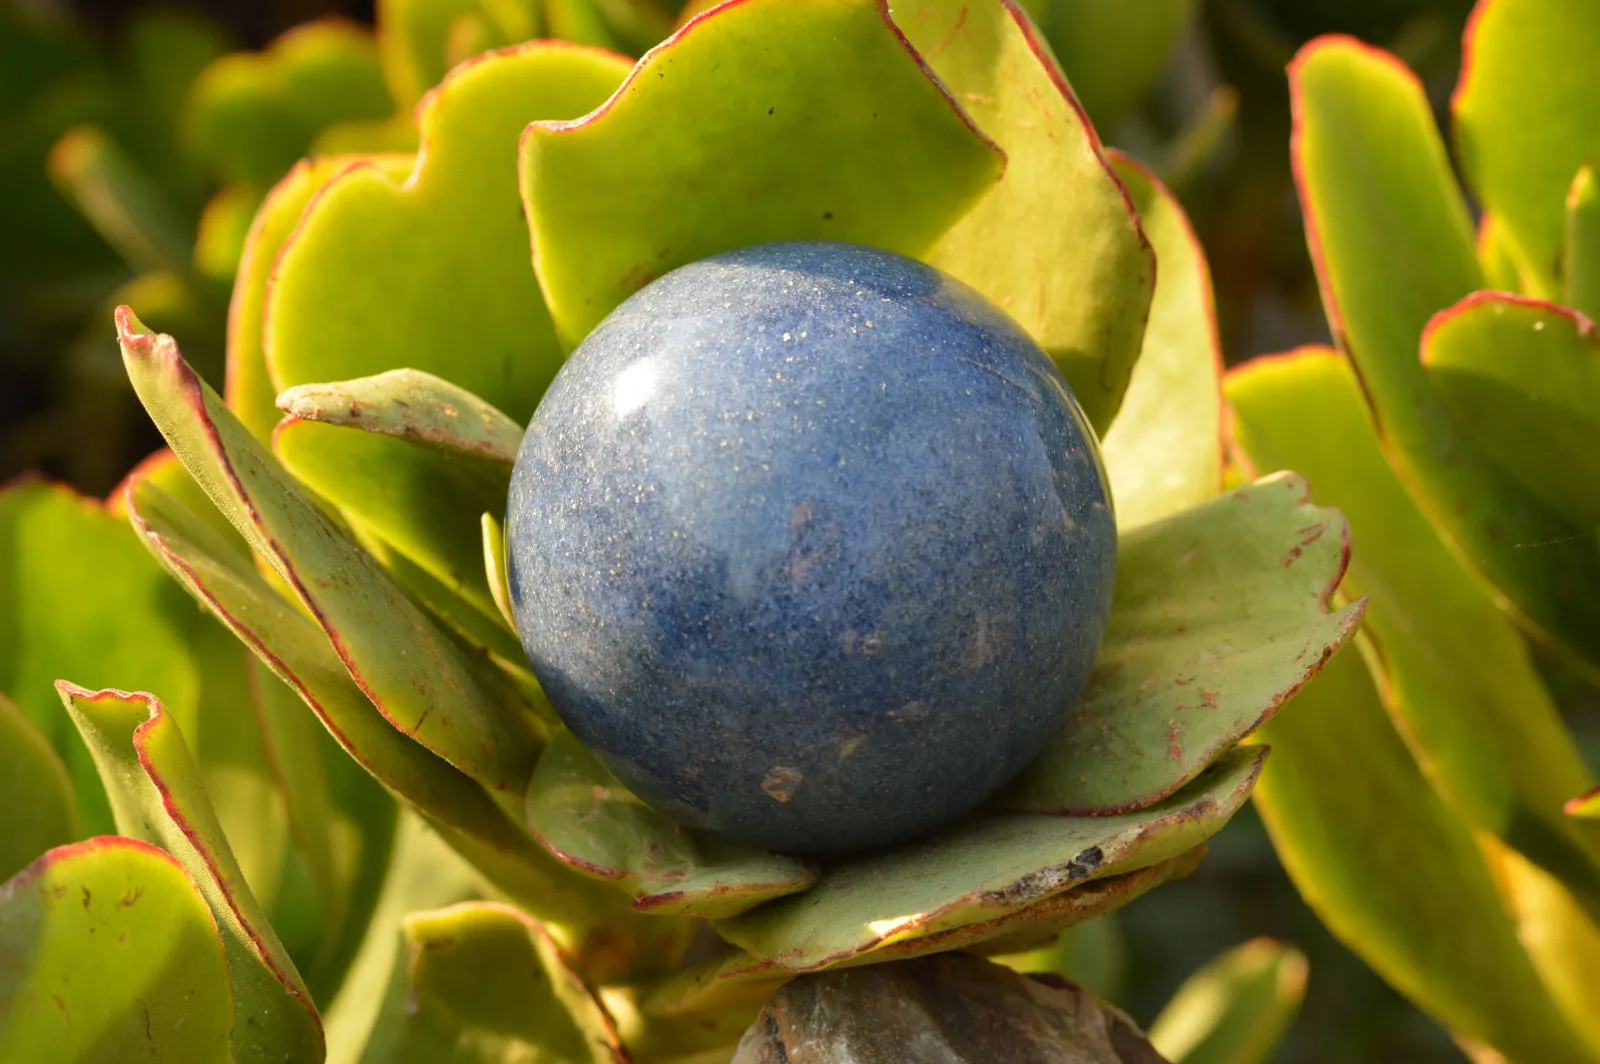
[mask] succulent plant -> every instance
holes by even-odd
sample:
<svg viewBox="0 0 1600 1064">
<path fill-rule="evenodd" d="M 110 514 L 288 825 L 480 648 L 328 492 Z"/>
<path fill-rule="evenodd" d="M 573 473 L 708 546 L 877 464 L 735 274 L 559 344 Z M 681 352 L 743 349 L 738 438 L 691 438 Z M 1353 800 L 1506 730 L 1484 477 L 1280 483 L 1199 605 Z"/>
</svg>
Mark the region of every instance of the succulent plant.
<svg viewBox="0 0 1600 1064">
<path fill-rule="evenodd" d="M 1482 0 L 1466 30 L 1462 75 L 1451 102 L 1457 161 L 1482 211 L 1476 227 L 1421 84 L 1396 57 L 1342 37 L 1311 42 L 1289 68 L 1295 106 L 1294 160 L 1309 241 L 1337 349 L 1307 348 L 1237 367 L 1226 381 L 1237 445 L 1256 469 L 1291 465 L 1308 476 L 1317 499 L 1349 515 L 1356 554 L 1341 591 L 1370 601 L 1359 656 L 1344 654 L 1263 733 L 1284 765 L 1256 794 L 1285 865 L 1325 922 L 1382 974 L 1464 1039 L 1514 1060 L 1600 1060 L 1600 836 L 1593 777 L 1544 675 L 1597 676 L 1600 591 L 1590 460 L 1600 437 L 1592 382 L 1600 346 L 1590 320 L 1592 169 L 1600 128 L 1589 104 L 1600 83 L 1581 51 L 1600 39 L 1600 15 L 1583 3 Z M 1359 793 L 1343 784 L 1360 773 Z"/>
<path fill-rule="evenodd" d="M 299 162 L 262 200 L 244 245 L 230 305 L 225 399 L 126 307 L 116 323 L 129 380 L 170 448 L 134 471 L 107 509 L 38 483 L 0 494 L 0 525 L 11 557 L 0 686 L 15 697 L 0 779 L 29 781 L 28 832 L 7 832 L 0 922 L 0 1052 L 92 1060 L 108 1046 L 137 1045 L 176 1060 L 560 1060 L 727 1061 L 773 991 L 816 972 L 767 1011 L 856 984 L 901 997 L 913 983 L 980 1005 L 991 984 L 1039 1018 L 1072 1007 L 1116 1046 L 1122 1024 L 1072 992 L 948 958 L 844 979 L 831 972 L 960 951 L 1014 955 L 1189 871 L 1261 775 L 1268 750 L 1248 738 L 1352 636 L 1363 606 L 1330 601 L 1348 563 L 1343 517 L 1309 502 L 1303 479 L 1280 474 L 1222 493 L 1220 374 L 1206 266 L 1176 200 L 1139 164 L 1105 151 L 1029 18 L 1011 3 L 735 0 L 697 16 L 637 62 L 590 47 L 534 40 L 459 64 L 418 105 L 418 151 L 348 154 Z M 967 816 L 916 839 L 821 862 L 742 847 L 675 821 L 636 798 L 564 727 L 525 662 L 512 621 L 501 520 L 521 432 L 564 358 L 613 308 L 657 275 L 724 251 L 781 240 L 839 240 L 907 255 L 948 273 L 1002 307 L 1056 363 L 1099 435 L 1118 520 L 1118 578 L 1089 686 L 1019 779 Z M 84 544 L 69 589 L 47 572 L 68 539 Z M 114 986 L 81 976 L 115 970 Z"/>
</svg>

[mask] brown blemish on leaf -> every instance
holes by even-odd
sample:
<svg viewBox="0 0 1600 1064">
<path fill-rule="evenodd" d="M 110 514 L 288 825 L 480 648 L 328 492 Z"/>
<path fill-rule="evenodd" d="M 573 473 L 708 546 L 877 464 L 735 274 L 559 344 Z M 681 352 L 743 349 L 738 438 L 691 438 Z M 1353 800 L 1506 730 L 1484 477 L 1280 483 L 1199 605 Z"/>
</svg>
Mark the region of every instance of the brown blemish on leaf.
<svg viewBox="0 0 1600 1064">
<path fill-rule="evenodd" d="M 1181 762 L 1183 757 L 1183 750 L 1180 740 L 1181 728 L 1178 722 L 1175 720 L 1168 725 L 1165 734 L 1168 745 L 1168 757 L 1174 761 Z"/>
</svg>

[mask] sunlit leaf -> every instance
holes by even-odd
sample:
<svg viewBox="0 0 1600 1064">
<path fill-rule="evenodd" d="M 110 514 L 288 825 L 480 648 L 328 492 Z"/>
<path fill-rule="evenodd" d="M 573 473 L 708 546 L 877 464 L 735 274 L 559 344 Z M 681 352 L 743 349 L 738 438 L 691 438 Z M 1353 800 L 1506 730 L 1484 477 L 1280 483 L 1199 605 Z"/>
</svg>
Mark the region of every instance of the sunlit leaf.
<svg viewBox="0 0 1600 1064">
<path fill-rule="evenodd" d="M 0 1059 L 87 1064 L 144 1057 L 181 1064 L 232 1064 L 230 1029 L 233 1024 L 227 962 L 207 903 L 176 861 L 157 848 L 127 838 L 101 837 L 51 850 L 0 887 Z"/>
</svg>

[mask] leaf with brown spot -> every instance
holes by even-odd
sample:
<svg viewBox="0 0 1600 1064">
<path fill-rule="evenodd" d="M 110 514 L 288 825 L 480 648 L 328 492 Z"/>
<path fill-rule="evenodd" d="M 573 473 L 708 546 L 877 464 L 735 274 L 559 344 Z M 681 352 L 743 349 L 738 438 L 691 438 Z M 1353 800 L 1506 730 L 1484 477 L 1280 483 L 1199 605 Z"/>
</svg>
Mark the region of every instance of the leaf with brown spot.
<svg viewBox="0 0 1600 1064">
<path fill-rule="evenodd" d="M 1279 474 L 1121 536 L 1113 607 L 1091 679 L 1066 721 L 1041 754 L 997 800 L 1004 809 L 1051 813 L 1090 813 L 1139 809 L 1170 795 L 1275 712 L 1354 631 L 1361 617 L 1361 604 L 1330 611 L 1329 599 L 1345 570 L 1348 549 L 1345 523 L 1339 512 L 1310 504 L 1302 478 Z"/>
<path fill-rule="evenodd" d="M 816 880 L 816 871 L 799 861 L 738 846 L 678 824 L 637 799 L 565 729 L 549 741 L 527 794 L 526 819 L 531 832 L 556 858 L 581 872 L 610 881 L 630 895 L 636 910 L 711 918 L 730 916 L 777 897 L 804 890 Z"/>
<path fill-rule="evenodd" d="M 234 1010 L 233 1059 L 238 1064 L 274 1064 L 285 1059 L 321 1059 L 324 1047 L 320 1018 L 300 976 L 243 877 L 207 795 L 200 773 L 172 717 L 154 696 L 111 690 L 92 692 L 63 681 L 56 688 L 101 770 L 120 833 L 162 847 L 179 860 L 209 904 L 226 950 Z"/>
<path fill-rule="evenodd" d="M 1234 749 L 1180 793 L 1142 812 L 1093 817 L 981 814 L 929 839 L 838 862 L 810 890 L 716 922 L 718 934 L 751 954 L 794 971 L 815 970 L 886 949 L 910 939 L 922 939 L 974 925 L 991 924 L 997 937 L 1008 929 L 998 919 L 1047 901 L 1085 883 L 1148 868 L 1189 852 L 1222 826 L 1248 795 L 1267 753 L 1264 748 Z"/>
</svg>

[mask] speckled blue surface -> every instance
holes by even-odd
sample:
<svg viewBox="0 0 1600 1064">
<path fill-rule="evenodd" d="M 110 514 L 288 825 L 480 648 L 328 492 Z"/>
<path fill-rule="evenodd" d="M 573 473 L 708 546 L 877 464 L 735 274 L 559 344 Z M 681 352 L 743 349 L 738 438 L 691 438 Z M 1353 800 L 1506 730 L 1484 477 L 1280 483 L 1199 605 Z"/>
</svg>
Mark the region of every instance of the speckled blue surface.
<svg viewBox="0 0 1600 1064">
<path fill-rule="evenodd" d="M 569 726 L 641 797 L 683 820 L 780 853 L 827 853 L 880 845 L 919 834 L 973 807 L 1018 773 L 1058 725 L 1088 676 L 1111 603 L 1116 533 L 1103 469 L 1086 423 L 1059 372 L 1017 326 L 971 289 L 910 259 L 850 245 L 790 242 L 742 249 L 680 268 L 649 285 L 612 313 L 576 350 L 535 412 L 512 481 L 507 520 L 511 593 L 522 640 L 541 683 Z"/>
</svg>

